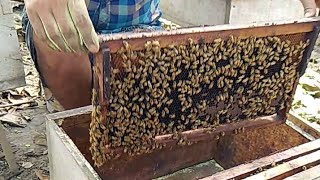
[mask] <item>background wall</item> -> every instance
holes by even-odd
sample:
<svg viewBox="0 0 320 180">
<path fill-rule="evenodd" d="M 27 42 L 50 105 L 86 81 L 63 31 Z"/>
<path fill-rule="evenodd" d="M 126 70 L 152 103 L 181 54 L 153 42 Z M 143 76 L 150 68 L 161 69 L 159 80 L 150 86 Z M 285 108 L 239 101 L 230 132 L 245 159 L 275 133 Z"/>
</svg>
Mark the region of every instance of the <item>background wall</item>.
<svg viewBox="0 0 320 180">
<path fill-rule="evenodd" d="M 303 17 L 303 8 L 300 0 L 173 0 L 160 0 L 160 6 L 164 14 L 164 18 L 169 20 L 182 26 L 216 25 L 228 23 L 248 23 L 262 21 L 272 21 L 283 20 L 298 19 Z"/>
</svg>

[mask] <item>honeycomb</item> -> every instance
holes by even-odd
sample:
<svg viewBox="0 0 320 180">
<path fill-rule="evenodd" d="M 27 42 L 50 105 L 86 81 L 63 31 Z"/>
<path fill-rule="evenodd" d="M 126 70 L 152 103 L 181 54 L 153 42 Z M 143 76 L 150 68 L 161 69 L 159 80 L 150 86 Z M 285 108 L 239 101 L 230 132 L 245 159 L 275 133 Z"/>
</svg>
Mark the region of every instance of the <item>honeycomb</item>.
<svg viewBox="0 0 320 180">
<path fill-rule="evenodd" d="M 90 131 L 91 152 L 96 165 L 100 166 L 109 159 L 119 157 L 120 153 L 111 150 L 123 147 L 123 152 L 132 156 L 151 152 L 155 149 L 162 148 L 164 144 L 155 143 L 154 137 L 172 133 L 174 138 L 179 138 L 178 145 L 186 145 L 190 144 L 187 139 L 178 136 L 181 132 L 205 128 L 213 129 L 222 124 L 237 122 L 275 114 L 281 110 L 290 110 L 295 84 L 299 78 L 298 70 L 305 50 L 309 43 L 304 33 L 288 35 L 267 37 L 251 37 L 243 39 L 234 36 L 217 38 L 209 43 L 188 39 L 187 45 L 173 44 L 163 48 L 158 41 L 147 41 L 143 50 L 136 51 L 131 49 L 130 43 L 124 41 L 123 46 L 118 52 L 111 55 L 111 63 L 110 96 L 106 122 L 102 121 L 101 107 L 98 102 L 98 89 L 93 89 L 93 110 Z M 94 73 L 98 73 L 95 68 Z"/>
</svg>

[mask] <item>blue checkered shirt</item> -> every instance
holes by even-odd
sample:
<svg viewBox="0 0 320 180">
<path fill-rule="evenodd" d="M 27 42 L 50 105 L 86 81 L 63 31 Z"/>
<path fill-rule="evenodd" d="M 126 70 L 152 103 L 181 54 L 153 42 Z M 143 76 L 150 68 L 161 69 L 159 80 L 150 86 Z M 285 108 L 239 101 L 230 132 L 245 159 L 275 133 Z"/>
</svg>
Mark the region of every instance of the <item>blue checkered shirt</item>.
<svg viewBox="0 0 320 180">
<path fill-rule="evenodd" d="M 130 31 L 130 29 L 140 28 L 143 29 L 160 29 L 161 25 L 159 19 L 162 14 L 159 8 L 159 0 L 90 0 L 89 4 L 88 9 L 89 14 L 95 28 L 98 33 L 110 33 L 124 31 Z"/>
</svg>

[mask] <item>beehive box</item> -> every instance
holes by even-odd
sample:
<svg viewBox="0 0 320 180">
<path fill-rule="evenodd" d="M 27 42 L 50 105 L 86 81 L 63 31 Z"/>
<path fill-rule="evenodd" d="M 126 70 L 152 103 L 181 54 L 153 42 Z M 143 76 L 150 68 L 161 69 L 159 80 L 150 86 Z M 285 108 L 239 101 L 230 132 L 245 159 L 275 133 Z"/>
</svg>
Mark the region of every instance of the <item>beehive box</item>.
<svg viewBox="0 0 320 180">
<path fill-rule="evenodd" d="M 90 111 L 86 110 L 81 117 L 71 117 L 61 125 L 91 164 L 99 165 L 96 169 L 102 178 L 119 179 L 147 179 L 161 176 L 185 167 L 214 158 L 219 160 L 227 168 L 307 141 L 286 125 L 282 125 L 286 120 L 286 114 L 290 107 L 298 79 L 304 72 L 318 33 L 319 17 L 293 22 L 269 23 L 233 26 L 228 25 L 200 28 L 190 28 L 171 31 L 115 34 L 108 36 L 102 36 L 102 50 L 95 56 L 94 81 L 94 92 L 92 120 L 90 123 Z M 251 152 L 258 152 L 250 155 L 244 153 L 248 148 L 243 145 L 249 145 Z M 156 89 L 161 89 L 155 95 L 145 96 Z M 159 73 L 161 78 L 152 80 Z M 132 120 L 135 112 L 139 116 Z M 123 134 L 122 129 L 130 130 Z M 274 142 L 281 142 L 273 147 Z M 139 126 L 138 130 L 130 128 Z M 137 132 L 142 136 L 135 136 Z"/>
<path fill-rule="evenodd" d="M 107 164 L 99 168 L 95 167 L 89 149 L 90 144 L 89 139 L 89 127 L 92 107 L 90 106 L 48 115 L 46 123 L 47 131 L 49 155 L 50 179 L 55 180 L 85 180 L 108 179 L 119 179 L 123 180 L 128 179 L 150 179 L 160 177 L 159 180 L 163 180 L 182 179 L 191 180 L 208 177 L 219 177 L 219 179 L 225 179 L 229 177 L 246 177 L 257 170 L 261 167 L 272 164 L 274 160 L 278 164 L 285 159 L 292 160 L 287 156 L 302 153 L 295 148 L 289 151 L 294 153 L 287 153 L 284 150 L 303 144 L 320 137 L 320 126 L 316 127 L 309 126 L 305 121 L 290 115 L 289 120 L 284 124 L 280 125 L 277 123 L 269 124 L 269 127 L 264 126 L 254 129 L 246 129 L 246 131 L 237 134 L 229 131 L 218 139 L 214 139 L 210 141 L 201 141 L 192 146 L 175 148 L 169 147 L 157 151 L 147 155 L 122 158 Z M 280 151 L 281 154 L 272 156 L 271 160 L 265 161 L 256 160 Z M 253 163 L 243 166 L 248 168 L 237 167 L 237 166 L 255 160 Z M 310 147 L 302 149 L 310 151 Z M 227 174 L 226 178 L 220 178 Z M 215 162 L 219 162 L 218 166 Z"/>
</svg>

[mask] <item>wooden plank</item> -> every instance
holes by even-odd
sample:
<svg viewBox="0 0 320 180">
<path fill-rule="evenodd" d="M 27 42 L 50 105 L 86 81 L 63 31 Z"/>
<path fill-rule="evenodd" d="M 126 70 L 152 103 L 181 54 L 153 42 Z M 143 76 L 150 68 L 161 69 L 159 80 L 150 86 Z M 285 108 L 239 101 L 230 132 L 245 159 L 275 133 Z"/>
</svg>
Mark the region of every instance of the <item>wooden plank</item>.
<svg viewBox="0 0 320 180">
<path fill-rule="evenodd" d="M 316 138 L 308 133 L 306 132 L 298 126 L 294 124 L 294 123 L 289 120 L 288 121 L 287 119 L 286 124 L 299 133 L 309 140 L 311 141 L 316 140 Z"/>
<path fill-rule="evenodd" d="M 65 128 L 69 127 L 73 127 L 77 124 L 80 124 L 84 121 L 75 121 L 79 119 L 76 117 L 80 117 L 85 114 L 91 114 L 92 110 L 92 106 L 90 105 L 88 106 L 82 107 L 64 111 L 46 115 L 46 118 L 50 120 L 53 120 L 57 122 L 59 121 L 59 125 L 64 127 Z M 64 121 L 65 118 L 68 118 L 68 121 Z M 90 121 L 90 119 L 85 119 L 85 121 Z M 75 119 L 73 118 L 74 116 L 75 118 Z"/>
<path fill-rule="evenodd" d="M 223 25 L 203 27 L 181 29 L 169 31 L 162 31 L 148 32 L 134 33 L 130 32 L 124 33 L 119 33 L 103 35 L 98 36 L 102 42 L 101 46 L 104 47 L 106 46 L 110 48 L 110 52 L 113 53 L 117 52 L 123 45 L 123 40 L 126 40 L 131 46 L 130 48 L 133 50 L 141 50 L 144 48 L 144 44 L 148 41 L 156 40 L 160 42 L 161 47 L 165 47 L 172 44 L 187 44 L 189 38 L 194 39 L 195 41 L 200 39 L 207 43 L 211 42 L 215 39 L 220 38 L 225 39 L 232 35 L 241 38 L 247 38 L 252 36 L 259 37 L 272 36 L 293 34 L 302 33 L 312 32 L 314 30 L 314 26 L 319 25 L 320 17 L 316 17 L 314 18 L 304 19 L 297 21 L 287 21 L 275 22 L 265 23 L 267 22 L 241 25 Z"/>
<path fill-rule="evenodd" d="M 92 111 L 92 106 L 90 105 L 88 106 L 82 107 L 69 110 L 66 110 L 64 111 L 51 114 L 49 114 L 45 117 L 49 120 L 55 120 L 67 118 L 75 116 L 79 116 L 85 114 L 90 114 Z"/>
<path fill-rule="evenodd" d="M 303 166 L 311 165 L 318 165 L 320 162 L 320 150 L 317 151 L 312 153 L 284 163 L 275 167 L 262 172 L 252 176 L 245 178 L 245 180 L 267 179 L 275 178 L 280 179 L 284 179 L 280 177 L 286 177 L 293 174 L 297 171 L 301 171 Z"/>
<path fill-rule="evenodd" d="M 315 180 L 316 179 L 320 179 L 320 165 L 316 166 L 301 172 L 292 176 L 286 178 L 283 180 L 300 180 L 304 179 L 305 180 L 309 179 L 311 180 L 311 179 Z"/>
<path fill-rule="evenodd" d="M 314 151 L 318 149 L 320 149 L 320 139 L 306 143 L 282 152 L 256 160 L 250 163 L 241 165 L 227 170 L 222 172 L 217 173 L 209 177 L 203 178 L 203 180 L 219 180 L 237 178 L 242 178 L 242 176 L 247 175 L 253 172 L 259 168 L 261 168 L 272 164 L 273 163 L 277 163 L 285 160 L 294 158 L 303 154 L 306 153 Z"/>
<path fill-rule="evenodd" d="M 273 116 L 268 116 L 259 118 L 252 120 L 246 120 L 234 123 L 228 124 L 224 124 L 217 127 L 213 130 L 208 128 L 204 129 L 201 129 L 185 131 L 179 134 L 179 136 L 183 137 L 189 141 L 192 142 L 204 141 L 205 140 L 214 139 L 221 136 L 222 132 L 225 135 L 230 134 L 234 134 L 235 131 L 239 131 L 243 130 L 247 131 L 249 130 L 265 128 L 267 127 L 279 125 L 285 123 L 285 119 L 283 117 L 276 115 L 271 115 Z M 175 138 L 173 138 L 174 134 L 167 134 L 165 135 L 157 136 L 154 138 L 155 142 L 172 146 L 174 146 L 178 143 L 179 139 Z M 124 148 L 120 147 L 114 150 L 118 153 L 122 153 Z M 107 147 L 107 149 L 111 150 L 111 149 Z M 109 151 L 106 152 L 109 153 Z"/>
<path fill-rule="evenodd" d="M 53 120 L 54 121 L 61 126 L 63 130 L 64 130 L 74 143 L 78 145 L 85 142 L 87 147 L 89 144 L 89 127 L 91 120 L 92 105 L 88 106 L 73 109 L 55 113 L 51 114 L 49 114 L 45 117 L 49 120 Z"/>
<path fill-rule="evenodd" d="M 299 127 L 306 132 L 316 138 L 320 138 L 320 125 L 319 125 L 315 123 L 311 123 L 311 122 L 307 120 L 302 118 L 298 115 L 293 112 L 290 111 L 288 114 L 288 119 L 295 124 L 295 125 Z"/>
<path fill-rule="evenodd" d="M 86 160 L 78 149 L 69 137 L 59 128 L 55 122 L 51 120 L 46 120 L 46 127 L 48 142 L 49 159 L 50 175 L 50 180 L 59 180 L 63 179 L 74 180 L 99 180 L 100 178 L 89 163 Z"/>
<path fill-rule="evenodd" d="M 15 173 L 18 172 L 19 168 L 19 167 L 15 159 L 12 148 L 6 136 L 4 127 L 3 126 L 0 121 L 0 144 L 3 150 L 4 155 L 7 162 L 9 166 L 10 171 Z"/>
<path fill-rule="evenodd" d="M 189 167 L 173 173 L 168 175 L 153 179 L 156 180 L 195 180 L 217 172 L 223 171 L 223 169 L 215 160 L 211 160 L 206 162 L 198 164 L 194 166 Z"/>
<path fill-rule="evenodd" d="M 249 130 L 263 128 L 271 126 L 273 126 L 281 124 L 285 122 L 285 119 L 280 119 L 282 118 L 277 115 L 272 115 L 274 116 L 268 116 L 259 118 L 252 120 L 246 120 L 234 123 L 228 124 L 223 124 L 215 128 L 214 130 L 210 129 L 199 129 L 195 130 L 185 131 L 181 133 L 181 136 L 186 138 L 187 139 L 192 141 L 196 141 L 205 140 L 211 137 L 215 137 L 216 135 L 220 135 L 221 133 L 228 134 L 233 134 L 235 130 Z M 174 134 L 168 134 L 166 135 L 158 136 L 157 135 L 155 140 L 159 143 L 177 143 L 177 140 L 174 140 L 173 135 Z"/>
</svg>

